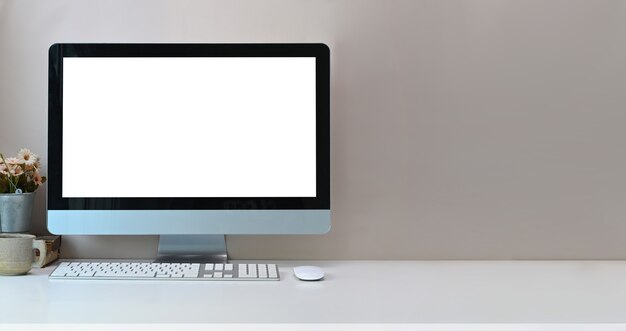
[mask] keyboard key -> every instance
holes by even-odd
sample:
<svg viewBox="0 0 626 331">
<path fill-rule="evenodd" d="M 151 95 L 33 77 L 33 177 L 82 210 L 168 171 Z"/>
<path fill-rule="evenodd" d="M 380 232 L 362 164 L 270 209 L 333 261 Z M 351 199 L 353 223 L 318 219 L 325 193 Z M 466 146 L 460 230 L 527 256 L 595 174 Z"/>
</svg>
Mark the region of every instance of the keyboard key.
<svg viewBox="0 0 626 331">
<path fill-rule="evenodd" d="M 215 266 L 215 270 L 220 271 L 222 271 L 224 267 L 224 265 L 222 264 L 216 264 Z"/>
<path fill-rule="evenodd" d="M 268 264 L 268 272 L 269 278 L 278 278 L 277 266 L 274 264 Z"/>
<path fill-rule="evenodd" d="M 244 276 L 248 274 L 247 268 L 247 264 L 238 264 L 238 271 L 240 276 L 244 275 Z"/>
<path fill-rule="evenodd" d="M 222 278 L 223 273 L 221 272 L 214 272 L 213 275 L 214 278 Z"/>
<path fill-rule="evenodd" d="M 205 270 L 210 271 L 212 271 L 214 269 L 214 265 L 212 264 L 206 264 L 205 266 Z"/>
<path fill-rule="evenodd" d="M 65 276 L 65 275 L 67 272 L 68 271 L 67 268 L 63 268 L 59 267 L 51 274 L 51 277 L 60 277 Z"/>
</svg>

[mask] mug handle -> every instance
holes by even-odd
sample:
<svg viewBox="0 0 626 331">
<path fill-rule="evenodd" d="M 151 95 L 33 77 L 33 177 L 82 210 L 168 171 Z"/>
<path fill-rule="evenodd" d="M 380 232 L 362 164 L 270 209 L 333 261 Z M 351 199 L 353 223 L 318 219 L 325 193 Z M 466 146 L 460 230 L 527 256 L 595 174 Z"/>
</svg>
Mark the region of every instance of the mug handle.
<svg viewBox="0 0 626 331">
<path fill-rule="evenodd" d="M 34 261 L 32 265 L 32 266 L 37 267 L 42 267 L 46 256 L 47 255 L 46 242 L 43 240 L 33 240 L 33 249 Z M 38 249 L 40 253 L 38 257 L 37 257 L 35 253 L 35 249 Z"/>
</svg>

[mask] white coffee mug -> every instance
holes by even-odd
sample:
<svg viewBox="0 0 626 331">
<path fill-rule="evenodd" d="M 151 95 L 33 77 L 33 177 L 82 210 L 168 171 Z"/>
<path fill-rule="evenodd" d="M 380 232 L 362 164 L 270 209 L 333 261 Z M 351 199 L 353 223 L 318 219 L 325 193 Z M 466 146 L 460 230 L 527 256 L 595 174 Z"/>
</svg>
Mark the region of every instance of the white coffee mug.
<svg viewBox="0 0 626 331">
<path fill-rule="evenodd" d="M 0 233 L 0 275 L 20 275 L 25 274 L 37 263 L 46 256 L 46 245 L 44 240 L 35 240 L 35 235 L 24 234 Z M 36 255 L 36 249 L 39 250 L 39 256 Z"/>
</svg>

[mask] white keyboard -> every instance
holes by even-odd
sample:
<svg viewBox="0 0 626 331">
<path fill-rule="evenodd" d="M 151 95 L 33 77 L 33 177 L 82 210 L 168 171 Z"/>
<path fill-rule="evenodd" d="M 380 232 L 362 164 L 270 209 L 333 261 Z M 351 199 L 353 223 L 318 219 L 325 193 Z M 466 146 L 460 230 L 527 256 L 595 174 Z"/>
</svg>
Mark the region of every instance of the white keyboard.
<svg viewBox="0 0 626 331">
<path fill-rule="evenodd" d="M 213 280 L 221 281 L 238 280 L 280 280 L 277 264 L 233 264 L 227 263 L 223 264 L 185 263 L 132 263 L 110 262 L 63 262 L 49 275 L 49 279 L 87 279 L 118 280 Z"/>
</svg>

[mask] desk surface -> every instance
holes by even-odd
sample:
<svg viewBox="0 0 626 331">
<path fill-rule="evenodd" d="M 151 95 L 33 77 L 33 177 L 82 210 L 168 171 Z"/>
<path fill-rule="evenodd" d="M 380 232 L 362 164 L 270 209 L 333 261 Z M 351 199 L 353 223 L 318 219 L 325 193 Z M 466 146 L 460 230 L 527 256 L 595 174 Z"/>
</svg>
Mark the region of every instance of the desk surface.
<svg viewBox="0 0 626 331">
<path fill-rule="evenodd" d="M 301 282 L 292 277 L 292 267 L 301 263 L 279 261 L 281 282 L 234 282 L 110 281 L 104 280 L 82 281 L 51 281 L 46 277 L 54 268 L 34 269 L 27 276 L 0 277 L 0 321 L 28 323 L 46 322 L 65 323 L 85 322 L 96 323 L 143 323 L 294 322 L 361 322 L 512 323 L 527 322 L 540 323 L 561 322 L 626 323 L 626 262 L 589 261 L 571 262 L 512 262 L 342 261 L 307 262 L 302 264 L 322 265 L 326 272 L 326 280 L 319 282 Z"/>
</svg>

